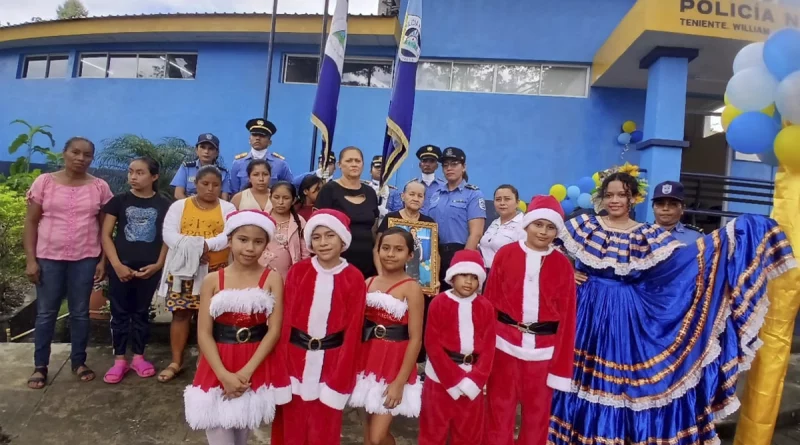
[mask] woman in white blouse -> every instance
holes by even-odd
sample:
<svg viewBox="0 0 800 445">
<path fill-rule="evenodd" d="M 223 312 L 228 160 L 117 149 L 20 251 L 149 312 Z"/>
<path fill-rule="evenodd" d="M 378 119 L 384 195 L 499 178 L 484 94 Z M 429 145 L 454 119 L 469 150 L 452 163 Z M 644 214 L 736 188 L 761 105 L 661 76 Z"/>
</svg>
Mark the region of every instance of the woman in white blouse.
<svg viewBox="0 0 800 445">
<path fill-rule="evenodd" d="M 498 187 L 494 194 L 494 207 L 499 217 L 493 221 L 484 234 L 479 243 L 479 248 L 484 259 L 487 270 L 491 267 L 495 254 L 501 247 L 525 238 L 525 233 L 522 228 L 523 214 L 517 212 L 519 197 L 518 191 L 513 185 L 503 184 Z"/>
</svg>

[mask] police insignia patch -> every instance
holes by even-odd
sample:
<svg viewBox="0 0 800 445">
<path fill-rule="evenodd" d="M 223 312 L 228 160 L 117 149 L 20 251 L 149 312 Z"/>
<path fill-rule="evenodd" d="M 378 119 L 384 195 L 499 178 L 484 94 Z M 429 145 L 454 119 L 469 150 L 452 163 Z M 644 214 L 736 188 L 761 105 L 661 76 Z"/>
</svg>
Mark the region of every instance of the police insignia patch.
<svg viewBox="0 0 800 445">
<path fill-rule="evenodd" d="M 483 210 L 485 211 L 486 209 L 485 200 L 482 198 L 480 198 L 479 201 L 479 207 Z"/>
<path fill-rule="evenodd" d="M 234 159 L 237 160 L 241 159 L 245 157 L 250 153 L 248 152 L 243 152 L 245 153 L 241 153 L 235 156 Z"/>
<path fill-rule="evenodd" d="M 211 134 L 207 134 L 205 135 L 206 139 L 212 139 L 213 135 Z"/>
<path fill-rule="evenodd" d="M 662 193 L 665 194 L 670 194 L 672 191 L 672 185 L 670 184 L 666 184 L 662 186 Z"/>
<path fill-rule="evenodd" d="M 272 151 L 271 155 L 276 158 L 278 159 L 285 160 L 285 158 L 281 155 L 277 153 L 273 152 Z"/>
<path fill-rule="evenodd" d="M 264 125 L 264 121 L 262 120 L 258 120 L 257 123 L 258 125 L 262 126 Z"/>
<path fill-rule="evenodd" d="M 475 186 L 477 185 L 470 184 L 468 184 L 464 187 L 470 190 L 479 190 L 479 187 Z"/>
</svg>

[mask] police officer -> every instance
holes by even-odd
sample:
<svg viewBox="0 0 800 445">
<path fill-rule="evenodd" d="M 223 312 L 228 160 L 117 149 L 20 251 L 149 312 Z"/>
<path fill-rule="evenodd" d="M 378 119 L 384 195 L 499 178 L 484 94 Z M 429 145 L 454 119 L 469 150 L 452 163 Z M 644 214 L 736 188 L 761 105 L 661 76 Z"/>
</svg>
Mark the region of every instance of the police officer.
<svg viewBox="0 0 800 445">
<path fill-rule="evenodd" d="M 444 151 L 440 159 L 446 181 L 444 185 L 432 193 L 429 210 L 429 214 L 438 224 L 440 264 L 440 290 L 446 290 L 450 288 L 444 281 L 445 274 L 455 252 L 466 248 L 476 250 L 480 239 L 483 234 L 486 215 L 486 207 L 482 193 L 477 186 L 467 183 L 466 166 L 466 155 L 462 149 L 454 147 L 448 147 Z"/>
<path fill-rule="evenodd" d="M 310 175 L 315 175 L 323 179 L 324 183 L 329 182 L 333 177 L 336 167 L 336 159 L 335 154 L 331 151 L 328 156 L 328 161 L 327 166 L 323 166 L 323 157 L 321 154 L 318 159 L 318 169 L 295 176 L 292 182 L 296 189 L 299 190 L 300 185 L 304 178 Z"/>
<path fill-rule="evenodd" d="M 435 176 L 442 153 L 441 149 L 437 146 L 429 144 L 421 147 L 417 150 L 416 155 L 420 161 L 419 164 L 421 175 L 409 181 L 420 181 L 425 187 L 425 198 L 422 206 L 420 212 L 427 215 L 431 199 L 436 193 L 440 189 L 447 183 L 442 179 Z M 400 210 L 403 206 L 400 192 L 394 197 L 390 197 L 387 207 L 388 212 Z"/>
<path fill-rule="evenodd" d="M 211 133 L 204 133 L 199 135 L 196 145 L 196 150 L 197 160 L 185 162 L 178 170 L 171 182 L 170 185 L 175 187 L 174 197 L 177 199 L 183 199 L 196 194 L 195 177 L 197 172 L 201 167 L 209 165 L 216 165 L 222 174 L 222 189 L 221 198 L 227 200 L 231 194 L 231 187 L 230 176 L 227 170 L 217 164 L 219 153 L 219 139 Z"/>
<path fill-rule="evenodd" d="M 271 139 L 277 131 L 275 125 L 267 120 L 259 118 L 248 120 L 246 127 L 250 133 L 250 140 L 251 151 L 236 155 L 231 170 L 231 182 L 232 194 L 237 193 L 245 188 L 249 183 L 249 178 L 246 169 L 252 159 L 266 159 L 271 168 L 271 181 L 275 182 L 280 180 L 292 182 L 293 177 L 290 169 L 284 157 L 274 152 L 268 154 L 267 150 L 272 143 Z"/>
<path fill-rule="evenodd" d="M 371 164 L 371 181 L 364 181 L 364 183 L 370 186 L 376 193 L 379 199 L 380 204 L 379 206 L 380 218 L 382 218 L 388 213 L 387 206 L 388 202 L 393 199 L 399 199 L 400 194 L 394 185 L 384 184 L 384 188 L 381 193 L 380 186 L 381 172 L 383 160 L 382 156 L 378 155 L 373 157 Z"/>
<path fill-rule="evenodd" d="M 652 202 L 655 218 L 655 222 L 664 229 L 669 230 L 674 237 L 684 244 L 689 244 L 693 243 L 698 239 L 703 236 L 702 232 L 699 228 L 681 223 L 680 221 L 684 211 L 684 186 L 679 182 L 671 181 L 667 181 L 657 185 L 654 192 Z"/>
</svg>

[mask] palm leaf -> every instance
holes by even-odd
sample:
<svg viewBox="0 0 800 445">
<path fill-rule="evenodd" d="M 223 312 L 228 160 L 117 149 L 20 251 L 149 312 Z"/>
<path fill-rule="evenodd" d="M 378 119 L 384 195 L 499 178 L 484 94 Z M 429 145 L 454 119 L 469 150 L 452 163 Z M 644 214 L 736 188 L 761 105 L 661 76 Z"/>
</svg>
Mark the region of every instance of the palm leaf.
<svg viewBox="0 0 800 445">
<path fill-rule="evenodd" d="M 20 147 L 28 142 L 28 134 L 23 133 L 18 135 L 16 139 L 11 144 L 8 149 L 9 154 L 14 154 Z"/>
<path fill-rule="evenodd" d="M 16 123 L 20 123 L 28 127 L 29 130 L 33 129 L 32 128 L 32 126 L 24 120 L 20 119 L 16 119 L 12 121 L 11 120 L 10 125 Z"/>
</svg>

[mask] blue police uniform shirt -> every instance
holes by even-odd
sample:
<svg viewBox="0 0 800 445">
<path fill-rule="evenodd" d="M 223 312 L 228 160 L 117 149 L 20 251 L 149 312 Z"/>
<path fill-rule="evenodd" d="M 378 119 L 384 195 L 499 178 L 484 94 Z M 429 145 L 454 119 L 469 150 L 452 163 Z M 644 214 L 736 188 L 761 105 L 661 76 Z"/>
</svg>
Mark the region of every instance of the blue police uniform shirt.
<svg viewBox="0 0 800 445">
<path fill-rule="evenodd" d="M 171 181 L 170 185 L 174 187 L 183 187 L 187 196 L 191 196 L 196 194 L 196 190 L 195 177 L 200 168 L 199 165 L 199 161 L 195 160 L 195 161 L 182 164 Z M 232 194 L 230 174 L 226 169 L 217 166 L 220 170 L 222 174 L 222 193 Z"/>
<path fill-rule="evenodd" d="M 486 218 L 485 203 L 482 192 L 476 187 L 469 185 L 463 179 L 459 186 L 450 192 L 445 184 L 432 194 L 428 215 L 436 221 L 438 225 L 440 244 L 466 244 L 469 234 L 468 221 L 477 218 Z"/>
<path fill-rule="evenodd" d="M 427 185 L 420 176 L 418 178 L 411 179 L 422 183 L 425 187 L 425 196 L 423 204 L 420 210 L 421 214 L 429 215 L 430 205 L 431 199 L 438 191 L 446 186 L 446 182 L 442 179 L 438 178 L 434 178 L 430 185 Z M 402 190 L 398 190 L 394 195 L 390 195 L 387 205 L 387 210 L 391 212 L 394 211 L 398 211 L 404 207 L 404 204 L 401 198 Z"/>
<path fill-rule="evenodd" d="M 253 158 L 251 153 L 247 153 L 247 155 L 239 159 L 235 159 L 232 165 L 230 174 L 231 180 L 231 187 L 233 193 L 237 193 L 245 188 L 249 183 L 249 178 L 246 171 L 249 164 Z M 276 157 L 274 153 L 268 153 L 266 159 L 271 168 L 271 182 L 282 181 L 293 182 L 293 176 L 287 163 L 282 159 Z"/>
<path fill-rule="evenodd" d="M 671 231 L 671 233 L 677 240 L 686 245 L 693 244 L 695 241 L 703 236 L 700 232 L 687 227 L 679 222 Z"/>
</svg>

